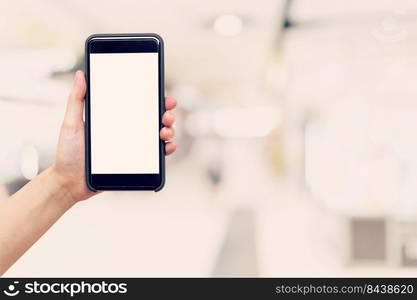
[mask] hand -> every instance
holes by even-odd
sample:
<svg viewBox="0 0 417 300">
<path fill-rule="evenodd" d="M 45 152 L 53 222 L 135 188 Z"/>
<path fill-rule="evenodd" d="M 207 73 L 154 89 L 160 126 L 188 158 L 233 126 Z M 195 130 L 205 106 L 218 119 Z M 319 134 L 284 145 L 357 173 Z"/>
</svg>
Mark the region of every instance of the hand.
<svg viewBox="0 0 417 300">
<path fill-rule="evenodd" d="M 55 162 L 51 168 L 54 175 L 67 191 L 73 203 L 86 199 L 96 194 L 88 189 L 85 182 L 85 157 L 84 128 L 83 115 L 84 99 L 86 91 L 86 85 L 84 73 L 78 70 L 75 75 L 73 87 L 69 97 L 64 120 L 61 127 Z M 174 137 L 174 131 L 172 127 L 175 117 L 171 110 L 176 107 L 176 99 L 169 97 L 165 97 L 165 103 L 166 111 L 163 116 L 162 121 L 164 127 L 160 130 L 160 138 L 167 142 L 165 146 L 166 154 L 168 155 L 176 151 L 176 142 L 169 141 Z"/>
</svg>

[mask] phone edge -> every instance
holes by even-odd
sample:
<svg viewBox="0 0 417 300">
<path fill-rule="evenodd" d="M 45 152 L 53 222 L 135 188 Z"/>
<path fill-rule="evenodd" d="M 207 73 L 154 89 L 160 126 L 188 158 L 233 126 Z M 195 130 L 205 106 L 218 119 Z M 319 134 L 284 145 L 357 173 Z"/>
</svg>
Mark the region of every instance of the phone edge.
<svg viewBox="0 0 417 300">
<path fill-rule="evenodd" d="M 87 74 L 89 73 L 88 62 L 88 43 L 93 39 L 99 37 L 155 37 L 159 42 L 160 46 L 159 65 L 160 83 L 159 90 L 160 94 L 159 105 L 159 130 L 163 128 L 162 121 L 162 117 L 165 111 L 165 84 L 164 51 L 164 42 L 161 36 L 155 33 L 130 33 L 128 34 L 93 34 L 87 37 L 85 41 L 85 50 L 84 65 L 86 85 L 86 93 L 84 107 L 84 118 L 85 122 L 84 127 L 85 135 L 85 181 L 88 189 L 94 192 L 101 191 L 93 187 L 89 175 L 91 171 L 90 168 L 90 154 L 89 156 L 90 146 L 89 144 L 90 140 L 90 119 L 86 117 L 89 115 L 90 106 L 89 99 L 89 82 Z M 161 182 L 159 186 L 151 190 L 158 192 L 164 188 L 166 180 L 165 177 L 165 143 L 160 137 L 160 168 Z M 110 189 L 113 190 L 134 190 L 122 188 L 120 189 Z M 147 190 L 145 189 L 133 189 L 136 190 Z"/>
</svg>

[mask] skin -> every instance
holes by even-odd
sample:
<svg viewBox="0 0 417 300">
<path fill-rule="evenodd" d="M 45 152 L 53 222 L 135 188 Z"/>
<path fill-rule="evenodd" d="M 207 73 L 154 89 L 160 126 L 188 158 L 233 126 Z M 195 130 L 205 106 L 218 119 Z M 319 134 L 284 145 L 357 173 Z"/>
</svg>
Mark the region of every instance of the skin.
<svg viewBox="0 0 417 300">
<path fill-rule="evenodd" d="M 4 201 L 0 202 L 0 276 L 12 265 L 70 208 L 78 202 L 89 198 L 97 194 L 88 189 L 85 182 L 84 154 L 84 131 L 83 112 L 86 87 L 85 77 L 83 71 L 77 71 L 74 78 L 74 84 L 68 100 L 64 120 L 61 127 L 55 162 L 16 193 Z M 172 111 L 176 105 L 176 99 L 166 96 L 165 101 L 166 111 L 162 119 L 163 127 L 160 132 L 160 136 L 166 143 L 166 155 L 172 154 L 176 149 L 176 143 L 170 140 L 174 137 L 173 125 L 175 120 L 175 116 Z"/>
</svg>

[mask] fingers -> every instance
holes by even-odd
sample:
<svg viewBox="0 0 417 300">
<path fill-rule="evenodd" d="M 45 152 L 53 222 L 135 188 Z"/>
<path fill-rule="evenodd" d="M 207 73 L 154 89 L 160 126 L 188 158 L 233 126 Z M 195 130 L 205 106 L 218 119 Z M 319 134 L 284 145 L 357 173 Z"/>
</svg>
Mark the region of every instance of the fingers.
<svg viewBox="0 0 417 300">
<path fill-rule="evenodd" d="M 175 120 L 175 116 L 172 112 L 168 111 L 166 111 L 163 116 L 162 118 L 162 122 L 164 126 L 168 127 L 172 127 L 173 124 Z"/>
<path fill-rule="evenodd" d="M 165 106 L 166 110 L 171 110 L 175 108 L 177 104 L 177 102 L 175 98 L 171 97 L 165 97 Z"/>
<path fill-rule="evenodd" d="M 165 141 L 169 141 L 170 140 L 174 137 L 175 133 L 174 134 L 174 129 L 172 128 L 163 127 L 160 132 L 160 138 Z"/>
<path fill-rule="evenodd" d="M 162 122 L 165 127 L 161 129 L 160 134 L 161 139 L 165 141 L 168 141 L 165 145 L 165 155 L 169 155 L 175 152 L 176 150 L 176 143 L 168 140 L 170 140 L 175 136 L 175 132 L 173 128 L 172 127 L 175 121 L 175 116 L 170 110 L 174 109 L 176 107 L 177 103 L 176 99 L 171 97 L 166 97 L 165 100 L 165 107 L 167 111 L 164 114 L 162 118 Z"/>
<path fill-rule="evenodd" d="M 176 99 L 171 97 L 166 97 L 165 100 L 165 106 L 167 111 L 164 114 L 162 118 L 162 122 L 165 127 L 161 129 L 160 134 L 161 139 L 167 141 L 173 138 L 175 134 L 174 130 L 172 127 L 174 123 L 175 119 L 175 116 L 170 110 L 174 109 L 177 103 Z"/>
<path fill-rule="evenodd" d="M 85 73 L 81 71 L 77 71 L 75 74 L 73 87 L 68 99 L 65 117 L 65 122 L 72 124 L 75 124 L 83 121 L 83 113 L 84 99 L 86 91 L 86 84 L 84 74 Z"/>
<path fill-rule="evenodd" d="M 169 155 L 175 152 L 176 148 L 176 143 L 174 142 L 167 142 L 165 146 L 165 151 L 166 155 Z"/>
</svg>

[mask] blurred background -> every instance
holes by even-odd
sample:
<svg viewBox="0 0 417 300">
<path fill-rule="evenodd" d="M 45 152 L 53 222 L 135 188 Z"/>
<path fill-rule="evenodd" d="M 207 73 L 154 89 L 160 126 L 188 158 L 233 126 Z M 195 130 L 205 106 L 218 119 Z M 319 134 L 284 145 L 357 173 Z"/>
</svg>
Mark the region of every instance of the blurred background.
<svg viewBox="0 0 417 300">
<path fill-rule="evenodd" d="M 37 1 L 0 1 L 0 202 L 53 162 L 59 129 L 74 71 L 82 67 L 84 39 L 94 33 L 157 32 L 166 41 L 166 94 L 177 97 L 177 153 L 168 159 L 166 188 L 161 192 L 106 192 L 75 206 L 31 249 L 4 275 L 9 276 L 310 276 L 415 276 L 417 269 L 417 101 L 417 2 L 409 0 L 327 0 L 195 1 L 187 0 L 153 1 L 126 0 L 120 1 L 45 0 Z"/>
</svg>

